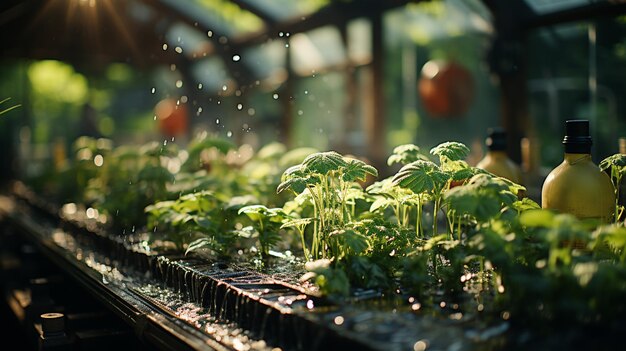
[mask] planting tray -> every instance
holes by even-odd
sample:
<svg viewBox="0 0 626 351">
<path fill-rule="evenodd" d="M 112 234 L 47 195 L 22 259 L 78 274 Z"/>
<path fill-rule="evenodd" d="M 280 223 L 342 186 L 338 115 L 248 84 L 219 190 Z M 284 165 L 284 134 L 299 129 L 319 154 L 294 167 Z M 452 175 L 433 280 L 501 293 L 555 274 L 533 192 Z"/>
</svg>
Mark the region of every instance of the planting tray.
<svg viewBox="0 0 626 351">
<path fill-rule="evenodd" d="M 298 284 L 285 282 L 271 275 L 237 267 L 229 262 L 208 262 L 202 259 L 151 252 L 141 246 L 141 235 L 113 236 L 83 224 L 60 218 L 57 209 L 40 201 L 27 193 L 20 193 L 17 198 L 4 198 L 0 211 L 16 227 L 47 256 L 131 325 L 143 339 L 163 349 L 204 349 L 269 350 L 275 347 L 291 350 L 349 349 L 372 350 L 440 349 L 447 350 L 495 349 L 506 345 L 508 322 L 486 325 L 477 320 L 454 311 L 452 306 L 445 307 L 449 313 L 431 314 L 420 313 L 418 303 L 410 300 L 390 305 L 382 300 L 376 291 L 355 292 L 355 298 L 348 305 L 336 305 L 317 296 Z"/>
</svg>

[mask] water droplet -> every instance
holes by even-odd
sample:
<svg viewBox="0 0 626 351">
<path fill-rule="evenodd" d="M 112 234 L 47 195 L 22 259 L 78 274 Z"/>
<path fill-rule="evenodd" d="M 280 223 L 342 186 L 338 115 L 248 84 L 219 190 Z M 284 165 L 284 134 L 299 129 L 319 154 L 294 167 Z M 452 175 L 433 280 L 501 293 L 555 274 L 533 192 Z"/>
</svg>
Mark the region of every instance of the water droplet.
<svg viewBox="0 0 626 351">
<path fill-rule="evenodd" d="M 289 48 L 289 43 L 286 43 L 285 46 L 287 48 Z"/>
<path fill-rule="evenodd" d="M 414 345 L 413 350 L 416 351 L 425 351 L 428 346 L 427 340 L 418 340 Z"/>
<path fill-rule="evenodd" d="M 177 80 L 175 84 L 177 88 L 181 88 L 183 85 L 183 84 L 182 80 Z"/>
<path fill-rule="evenodd" d="M 344 317 L 340 316 L 336 316 L 334 319 L 334 323 L 337 325 L 342 325 L 344 322 Z"/>
<path fill-rule="evenodd" d="M 220 123 L 220 119 L 218 117 L 216 120 L 216 124 L 219 124 Z"/>
<path fill-rule="evenodd" d="M 226 91 L 227 89 L 227 85 L 223 85 L 222 88 L 223 91 Z"/>
<path fill-rule="evenodd" d="M 240 102 L 238 105 L 237 103 L 237 110 L 242 110 L 243 106 Z"/>
<path fill-rule="evenodd" d="M 284 35 L 284 33 L 283 32 L 279 32 L 279 37 L 283 37 Z"/>
<path fill-rule="evenodd" d="M 97 167 L 101 167 L 103 164 L 103 162 L 104 160 L 102 155 L 99 154 L 94 157 L 94 163 Z"/>
<path fill-rule="evenodd" d="M 256 111 L 255 110 L 254 108 L 249 108 L 247 111 L 248 115 L 250 116 L 254 116 Z"/>
<path fill-rule="evenodd" d="M 177 70 L 176 69 L 176 65 L 175 64 L 171 64 L 170 66 L 170 70 L 173 71 Z"/>
<path fill-rule="evenodd" d="M 213 33 L 210 29 L 207 33 L 207 35 L 210 39 L 213 35 Z"/>
<path fill-rule="evenodd" d="M 228 131 L 227 133 L 227 137 L 230 137 L 228 138 L 232 137 L 232 133 L 233 135 L 232 131 Z"/>
<path fill-rule="evenodd" d="M 276 93 L 274 94 L 273 95 L 273 99 L 277 100 L 279 97 L 280 96 Z"/>
<path fill-rule="evenodd" d="M 177 42 L 181 43 L 179 42 L 181 42 L 181 38 L 179 35 L 177 38 Z"/>
<path fill-rule="evenodd" d="M 176 48 L 175 46 L 175 51 L 180 54 L 184 51 L 183 50 L 182 47 L 178 46 Z"/>
<path fill-rule="evenodd" d="M 166 146 L 167 144 L 167 140 L 164 140 L 163 145 Z"/>
<path fill-rule="evenodd" d="M 226 37 L 222 36 L 219 39 L 219 43 L 221 44 L 225 44 L 229 41 L 228 40 Z"/>
<path fill-rule="evenodd" d="M 166 51 L 168 47 L 168 46 L 165 42 L 162 47 L 163 50 Z"/>
<path fill-rule="evenodd" d="M 201 114 L 203 110 L 202 107 L 198 107 L 197 111 L 197 115 L 200 115 Z"/>
<path fill-rule="evenodd" d="M 155 114 L 153 117 L 154 122 L 155 120 L 156 122 L 157 117 Z"/>
<path fill-rule="evenodd" d="M 300 117 L 301 116 L 303 115 L 303 111 L 302 110 L 298 110 L 297 113 Z"/>
<path fill-rule="evenodd" d="M 187 103 L 188 99 L 189 98 L 185 95 L 184 95 L 180 98 L 180 102 L 185 103 Z"/>
<path fill-rule="evenodd" d="M 313 300 L 308 300 L 306 304 L 306 305 L 308 309 L 312 309 L 314 308 L 314 304 Z"/>
<path fill-rule="evenodd" d="M 198 88 L 200 91 L 203 87 L 202 83 L 199 83 L 198 86 Z"/>
<path fill-rule="evenodd" d="M 151 89 L 151 93 L 154 94 L 156 90 L 154 87 Z"/>
<path fill-rule="evenodd" d="M 305 90 L 304 93 L 306 95 L 308 95 L 308 90 Z"/>
<path fill-rule="evenodd" d="M 240 61 L 241 57 L 238 55 L 233 55 L 232 59 L 235 63 L 236 62 Z"/>
</svg>

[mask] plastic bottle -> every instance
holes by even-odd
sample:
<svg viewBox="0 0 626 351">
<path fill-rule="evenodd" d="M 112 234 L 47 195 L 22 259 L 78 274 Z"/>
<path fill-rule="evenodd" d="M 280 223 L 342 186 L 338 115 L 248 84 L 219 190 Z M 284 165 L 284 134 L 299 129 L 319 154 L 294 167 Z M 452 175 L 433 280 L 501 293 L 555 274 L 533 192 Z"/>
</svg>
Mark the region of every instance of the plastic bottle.
<svg viewBox="0 0 626 351">
<path fill-rule="evenodd" d="M 501 177 L 506 178 L 516 183 L 521 184 L 521 172 L 519 166 L 510 159 L 506 153 L 507 144 L 506 139 L 506 132 L 499 128 L 489 129 L 488 137 L 485 141 L 488 151 L 484 158 L 475 167 L 483 169 Z"/>
<path fill-rule="evenodd" d="M 591 149 L 592 141 L 589 131 L 589 120 L 567 120 L 566 125 L 566 134 L 563 140 L 565 150 L 564 161 L 549 173 L 543 185 L 542 192 L 542 208 L 553 209 L 563 213 L 570 213 L 582 219 L 591 218 L 601 219 L 606 222 L 610 221 L 614 212 L 615 198 L 614 188 L 607 174 L 601 171 L 598 166 L 594 164 L 591 158 Z"/>
</svg>

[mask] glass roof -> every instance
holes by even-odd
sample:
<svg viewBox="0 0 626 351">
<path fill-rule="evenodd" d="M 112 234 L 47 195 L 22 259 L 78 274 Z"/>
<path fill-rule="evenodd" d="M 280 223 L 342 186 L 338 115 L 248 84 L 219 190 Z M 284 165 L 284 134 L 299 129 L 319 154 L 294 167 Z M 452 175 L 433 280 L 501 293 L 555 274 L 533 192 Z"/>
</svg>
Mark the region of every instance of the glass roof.
<svg viewBox="0 0 626 351">
<path fill-rule="evenodd" d="M 594 3 L 603 2 L 603 0 L 525 0 L 531 9 L 537 14 L 541 15 L 553 12 L 565 10 L 580 6 L 588 5 Z"/>
<path fill-rule="evenodd" d="M 165 35 L 165 44 L 162 49 L 166 50 L 171 49 L 190 58 L 202 57 L 213 50 L 213 44 L 208 39 L 208 37 L 198 30 L 181 22 L 178 22 L 169 27 Z"/>
<path fill-rule="evenodd" d="M 346 51 L 342 42 L 341 36 L 337 28 L 332 26 L 326 26 L 304 33 L 300 33 L 292 36 L 290 43 L 290 49 L 293 60 L 292 62 L 293 70 L 300 75 L 310 75 L 321 69 L 345 63 L 346 59 Z"/>
<path fill-rule="evenodd" d="M 231 89 L 235 82 L 229 74 L 227 69 L 223 62 L 219 57 L 215 56 L 200 60 L 192 66 L 192 73 L 198 82 L 202 84 L 203 89 L 213 92 L 226 92 Z"/>
<path fill-rule="evenodd" d="M 279 21 L 306 16 L 310 15 L 331 2 L 330 0 L 239 0 L 239 1 L 257 9 L 262 12 L 267 14 L 272 19 Z"/>
</svg>

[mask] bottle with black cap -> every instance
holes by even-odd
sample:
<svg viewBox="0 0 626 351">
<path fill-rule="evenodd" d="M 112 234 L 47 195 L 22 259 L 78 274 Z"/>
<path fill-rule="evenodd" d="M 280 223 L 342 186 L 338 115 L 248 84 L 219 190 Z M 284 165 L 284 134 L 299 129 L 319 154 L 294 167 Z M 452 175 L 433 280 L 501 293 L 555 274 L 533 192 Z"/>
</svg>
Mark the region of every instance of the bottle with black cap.
<svg viewBox="0 0 626 351">
<path fill-rule="evenodd" d="M 607 174 L 601 171 L 598 166 L 594 164 L 591 158 L 591 149 L 592 141 L 589 131 L 589 120 L 567 120 L 566 125 L 566 134 L 563 140 L 565 150 L 564 161 L 550 173 L 543 184 L 542 193 L 542 208 L 553 209 L 563 213 L 570 213 L 582 219 L 593 218 L 609 222 L 613 214 L 615 199 L 614 188 Z"/>
<path fill-rule="evenodd" d="M 507 146 L 506 133 L 502 128 L 494 128 L 488 130 L 488 136 L 485 141 L 488 151 L 485 157 L 475 167 L 483 169 L 496 175 L 510 180 L 521 185 L 521 173 L 519 167 L 510 159 L 506 153 Z"/>
</svg>

